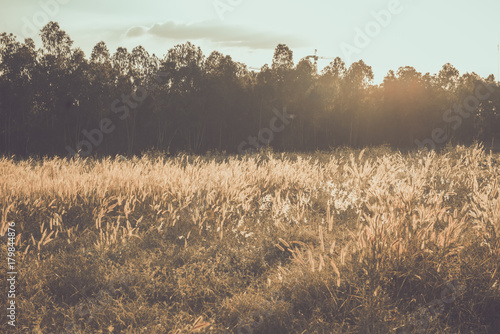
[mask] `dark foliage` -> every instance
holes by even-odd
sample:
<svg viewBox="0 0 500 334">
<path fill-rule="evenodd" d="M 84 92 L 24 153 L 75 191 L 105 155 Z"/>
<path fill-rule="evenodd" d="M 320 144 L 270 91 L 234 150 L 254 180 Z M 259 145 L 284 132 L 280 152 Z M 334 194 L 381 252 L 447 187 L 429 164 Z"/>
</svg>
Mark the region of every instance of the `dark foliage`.
<svg viewBox="0 0 500 334">
<path fill-rule="evenodd" d="M 242 152 L 268 145 L 277 151 L 307 151 L 342 146 L 360 147 L 385 144 L 400 148 L 437 147 L 450 141 L 454 144 L 469 144 L 475 141 L 489 143 L 500 136 L 500 90 L 494 76 L 484 79 L 474 73 L 461 75 L 452 65 L 446 64 L 437 75 L 421 74 L 411 67 L 402 67 L 396 72 L 390 71 L 381 85 L 373 85 L 373 70 L 361 60 L 348 67 L 338 57 L 319 74 L 315 65 L 308 59 L 302 59 L 295 66 L 292 51 L 284 44 L 277 45 L 271 66 L 264 65 L 258 74 L 216 51 L 205 57 L 199 49 L 189 42 L 174 47 L 161 59 L 139 46 L 130 51 L 120 47 L 111 55 L 104 42 L 97 43 L 88 60 L 81 49 L 72 47 L 74 41 L 54 22 L 50 22 L 41 31 L 43 46 L 37 50 L 31 38 L 19 43 L 12 34 L 0 33 L 0 153 L 22 155 L 67 155 L 79 151 L 81 155 L 138 154 L 151 149 L 171 153 L 181 151 L 200 153 L 211 151 Z"/>
</svg>

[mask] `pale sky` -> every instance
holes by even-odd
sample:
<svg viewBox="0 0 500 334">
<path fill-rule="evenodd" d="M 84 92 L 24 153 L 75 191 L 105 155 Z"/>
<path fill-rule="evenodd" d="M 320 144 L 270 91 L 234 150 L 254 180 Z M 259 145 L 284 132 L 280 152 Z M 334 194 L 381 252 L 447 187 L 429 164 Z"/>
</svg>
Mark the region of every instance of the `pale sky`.
<svg viewBox="0 0 500 334">
<path fill-rule="evenodd" d="M 149 52 L 161 57 L 174 45 L 189 41 L 200 47 L 207 57 L 213 49 L 229 55 L 235 60 L 256 68 L 271 63 L 274 49 L 278 43 L 285 43 L 293 50 L 295 63 L 318 48 L 318 56 L 333 58 L 339 56 L 349 65 L 360 58 L 373 68 L 376 82 L 380 82 L 390 69 L 396 70 L 401 66 L 412 66 L 422 73 L 437 73 L 445 62 L 453 64 L 461 73 L 474 72 L 484 77 L 498 73 L 498 43 L 500 39 L 500 0 L 494 0 L 368 0 L 311 0 L 307 1 L 285 0 L 178 0 L 149 1 L 103 0 L 36 0 L 14 1 L 0 0 L 0 32 L 12 32 L 22 40 L 26 37 L 33 37 L 38 47 L 42 45 L 37 32 L 49 21 L 57 21 L 80 48 L 89 56 L 93 46 L 103 39 L 112 54 L 120 45 L 131 51 L 134 46 L 143 45 Z M 331 60 L 318 60 L 319 69 L 328 64 Z M 373 13 L 380 13 L 377 21 Z"/>
</svg>

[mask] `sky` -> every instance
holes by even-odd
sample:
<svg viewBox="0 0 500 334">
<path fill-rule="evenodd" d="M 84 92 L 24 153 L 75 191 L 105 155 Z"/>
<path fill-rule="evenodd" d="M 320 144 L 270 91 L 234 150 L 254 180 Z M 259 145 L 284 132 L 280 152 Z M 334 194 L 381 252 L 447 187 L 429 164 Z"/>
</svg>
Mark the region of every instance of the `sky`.
<svg viewBox="0 0 500 334">
<path fill-rule="evenodd" d="M 271 64 L 275 47 L 283 42 L 293 50 L 295 63 L 318 50 L 317 55 L 328 59 L 318 59 L 318 69 L 322 68 L 336 57 L 341 57 L 348 65 L 361 59 L 373 68 L 376 83 L 381 82 L 389 70 L 396 70 L 402 66 L 412 66 L 422 73 L 437 73 L 446 62 L 454 65 L 461 73 L 474 72 L 484 77 L 493 74 L 498 78 L 500 30 L 500 0 L 438 0 L 311 0 L 307 1 L 287 0 L 167 0 L 158 1 L 98 0 L 34 0 L 14 1 L 0 0 L 0 32 L 14 33 L 20 41 L 32 37 L 40 47 L 39 31 L 48 21 L 57 21 L 73 40 L 75 47 L 80 47 L 89 58 L 93 45 L 103 40 L 112 53 L 121 46 L 130 50 L 141 44 L 148 52 L 161 58 L 173 46 L 189 41 L 200 47 L 206 56 L 216 50 L 250 66 L 259 68 L 266 63 Z"/>
</svg>

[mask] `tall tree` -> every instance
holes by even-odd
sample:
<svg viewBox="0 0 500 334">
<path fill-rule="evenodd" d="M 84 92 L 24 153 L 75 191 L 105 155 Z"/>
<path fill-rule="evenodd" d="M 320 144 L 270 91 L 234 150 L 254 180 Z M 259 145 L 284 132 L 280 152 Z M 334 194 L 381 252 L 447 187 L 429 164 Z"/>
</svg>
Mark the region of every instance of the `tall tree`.
<svg viewBox="0 0 500 334">
<path fill-rule="evenodd" d="M 366 110 L 365 105 L 367 101 L 367 96 L 369 85 L 374 78 L 372 68 L 360 60 L 360 61 L 353 63 L 346 72 L 343 85 L 344 89 L 343 93 L 348 97 L 348 103 L 346 104 L 345 115 L 349 131 L 349 140 L 348 142 L 350 146 L 358 146 L 358 140 L 360 119 L 363 115 L 363 111 Z"/>
</svg>

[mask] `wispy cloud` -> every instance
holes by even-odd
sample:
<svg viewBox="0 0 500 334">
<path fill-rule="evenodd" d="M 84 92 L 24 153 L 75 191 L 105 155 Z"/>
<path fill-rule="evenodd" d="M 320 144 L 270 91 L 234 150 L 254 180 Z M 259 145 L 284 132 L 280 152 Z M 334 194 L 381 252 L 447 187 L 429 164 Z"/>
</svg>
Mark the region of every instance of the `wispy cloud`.
<svg viewBox="0 0 500 334">
<path fill-rule="evenodd" d="M 138 26 L 130 28 L 126 33 L 126 37 L 135 38 L 147 35 L 168 39 L 184 41 L 191 40 L 205 40 L 216 43 L 222 46 L 235 47 L 247 47 L 253 49 L 274 49 L 278 43 L 285 43 L 291 47 L 303 47 L 309 45 L 308 41 L 301 37 L 291 33 L 263 30 L 256 27 L 247 27 L 223 24 L 217 21 L 207 21 L 189 24 L 170 21 L 160 24 L 155 24 L 150 27 Z"/>
</svg>

